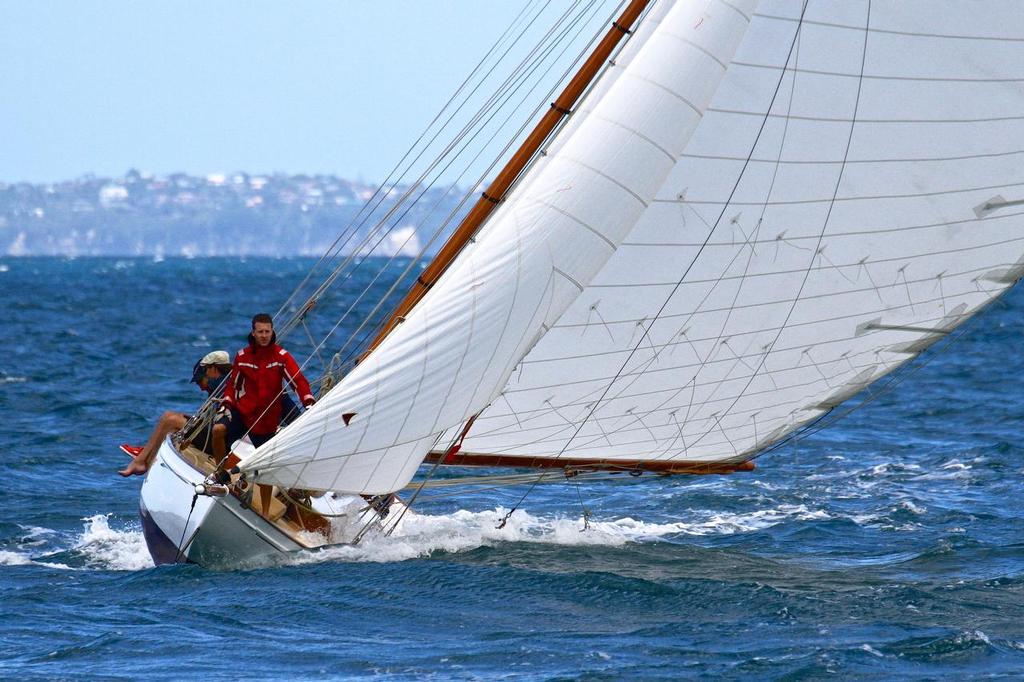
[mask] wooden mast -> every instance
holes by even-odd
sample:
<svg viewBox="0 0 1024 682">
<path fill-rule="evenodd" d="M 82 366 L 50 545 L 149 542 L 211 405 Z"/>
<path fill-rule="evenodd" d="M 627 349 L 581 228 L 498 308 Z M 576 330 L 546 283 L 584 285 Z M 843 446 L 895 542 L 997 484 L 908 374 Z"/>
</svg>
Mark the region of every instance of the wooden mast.
<svg viewBox="0 0 1024 682">
<path fill-rule="evenodd" d="M 404 318 L 447 269 L 451 263 L 505 196 L 508 190 L 553 131 L 571 111 L 623 38 L 630 33 L 632 26 L 651 0 L 632 0 L 611 27 L 597 47 L 555 100 L 530 134 L 489 186 L 430 264 L 420 274 L 405 297 L 387 320 L 361 357 L 364 357 L 378 346 L 383 340 Z"/>
</svg>

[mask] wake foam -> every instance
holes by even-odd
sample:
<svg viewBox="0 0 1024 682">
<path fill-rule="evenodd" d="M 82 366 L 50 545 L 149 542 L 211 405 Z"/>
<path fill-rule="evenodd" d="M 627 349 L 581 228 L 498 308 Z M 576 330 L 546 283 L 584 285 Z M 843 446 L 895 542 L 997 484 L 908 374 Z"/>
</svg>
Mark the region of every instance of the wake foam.
<svg viewBox="0 0 1024 682">
<path fill-rule="evenodd" d="M 84 519 L 85 524 L 81 533 L 71 536 L 69 545 L 61 546 L 68 538 L 52 529 L 37 527 L 24 527 L 25 533 L 18 544 L 22 551 L 0 551 L 0 566 L 16 566 L 31 565 L 63 570 L 108 570 L 131 571 L 154 567 L 142 533 L 137 530 L 117 530 L 110 527 L 108 515 L 98 514 Z"/>
<path fill-rule="evenodd" d="M 146 569 L 154 566 L 146 545 L 143 533 L 138 530 L 116 530 L 109 526 L 108 515 L 98 514 L 84 519 L 86 524 L 73 549 L 84 559 L 86 567 L 110 570 L 122 570 L 129 571 Z"/>
<path fill-rule="evenodd" d="M 479 512 L 459 511 L 449 515 L 433 515 L 408 513 L 391 536 L 369 533 L 358 546 L 345 545 L 328 547 L 315 552 L 295 554 L 288 563 L 316 563 L 324 561 L 391 562 L 425 557 L 435 552 L 459 552 L 506 543 L 520 542 L 572 546 L 619 546 L 632 542 L 648 542 L 679 535 L 700 536 L 755 531 L 790 520 L 813 520 L 829 517 L 826 512 L 808 510 L 804 505 L 783 505 L 777 509 L 764 510 L 742 514 L 703 514 L 704 518 L 692 522 L 651 523 L 628 518 L 609 521 L 590 521 L 588 530 L 583 530 L 582 518 L 541 518 L 520 510 L 512 514 L 502 529 L 497 527 L 508 511 L 502 508 Z M 701 512 L 692 512 L 694 516 L 701 516 Z"/>
<path fill-rule="evenodd" d="M 32 558 L 28 555 L 16 552 L 8 551 L 0 551 L 0 566 L 11 566 L 24 565 L 32 563 Z"/>
<path fill-rule="evenodd" d="M 507 543 L 530 543 L 571 546 L 621 546 L 627 543 L 651 542 L 671 537 L 722 535 L 758 531 L 784 522 L 817 520 L 831 517 L 826 512 L 811 510 L 803 505 L 781 505 L 776 508 L 743 513 L 719 513 L 708 510 L 689 510 L 685 513 L 693 520 L 662 523 L 646 522 L 627 517 L 614 520 L 592 520 L 584 531 L 582 518 L 542 517 L 518 510 L 509 517 L 503 528 L 497 527 L 509 511 L 504 508 L 475 512 L 461 510 L 444 516 L 408 512 L 391 536 L 369 533 L 358 546 L 338 545 L 287 556 L 282 563 L 291 564 L 317 563 L 326 561 L 393 562 L 425 557 L 437 552 L 460 552 Z M 29 527 L 19 546 L 25 551 L 0 551 L 0 566 L 32 565 L 69 570 L 98 570 L 131 571 L 148 569 L 154 566 L 141 531 L 136 528 L 112 529 L 107 514 L 98 514 L 84 519 L 85 524 L 81 533 L 71 538 L 70 546 L 61 547 L 55 530 Z"/>
</svg>

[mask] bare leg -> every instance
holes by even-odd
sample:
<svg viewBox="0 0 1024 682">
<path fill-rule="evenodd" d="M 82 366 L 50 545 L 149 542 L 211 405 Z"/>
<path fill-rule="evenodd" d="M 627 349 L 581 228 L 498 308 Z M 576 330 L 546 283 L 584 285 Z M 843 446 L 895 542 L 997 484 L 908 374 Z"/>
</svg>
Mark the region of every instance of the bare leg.
<svg viewBox="0 0 1024 682">
<path fill-rule="evenodd" d="M 187 421 L 185 414 L 167 411 L 161 416 L 149 439 L 142 450 L 125 469 L 118 472 L 121 476 L 126 477 L 133 475 L 141 475 L 145 473 L 151 464 L 156 452 L 160 445 L 168 435 L 183 428 Z"/>
<path fill-rule="evenodd" d="M 223 460 L 226 454 L 226 439 L 227 427 L 223 424 L 213 424 L 212 431 L 214 459 L 218 463 Z"/>
</svg>

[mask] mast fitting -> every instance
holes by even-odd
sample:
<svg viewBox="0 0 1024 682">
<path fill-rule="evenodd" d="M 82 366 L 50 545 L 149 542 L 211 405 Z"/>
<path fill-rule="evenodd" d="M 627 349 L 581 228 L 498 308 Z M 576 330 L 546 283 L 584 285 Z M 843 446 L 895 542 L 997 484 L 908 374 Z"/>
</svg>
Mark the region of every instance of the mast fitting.
<svg viewBox="0 0 1024 682">
<path fill-rule="evenodd" d="M 496 198 L 491 196 L 485 192 L 483 192 L 482 197 L 493 204 L 497 204 L 501 203 L 502 199 Z"/>
<path fill-rule="evenodd" d="M 612 26 L 626 35 L 632 35 L 633 32 L 629 28 L 622 25 L 617 21 L 613 21 Z"/>
<path fill-rule="evenodd" d="M 552 109 L 564 115 L 564 116 L 568 116 L 572 114 L 572 110 L 559 106 L 556 102 L 552 102 L 550 105 Z"/>
</svg>

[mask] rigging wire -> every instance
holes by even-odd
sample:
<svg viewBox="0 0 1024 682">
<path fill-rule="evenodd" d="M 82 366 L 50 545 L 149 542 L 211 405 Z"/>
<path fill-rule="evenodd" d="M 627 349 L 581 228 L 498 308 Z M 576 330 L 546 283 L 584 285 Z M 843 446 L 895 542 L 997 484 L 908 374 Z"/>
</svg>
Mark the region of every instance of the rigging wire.
<svg viewBox="0 0 1024 682">
<path fill-rule="evenodd" d="M 498 87 L 490 94 L 485 102 L 468 123 L 457 133 L 455 138 L 447 143 L 442 153 L 430 163 L 428 167 L 403 197 L 403 202 L 420 186 L 429 173 L 447 159 L 447 163 L 437 175 L 421 192 L 413 204 L 420 200 L 434 184 L 443 172 L 451 167 L 454 163 L 469 147 L 469 143 L 481 135 L 487 122 L 492 120 L 499 109 L 509 103 L 519 90 L 537 70 L 544 60 L 549 59 L 555 48 L 560 44 L 564 45 L 555 60 L 565 53 L 571 43 L 567 39 L 573 26 L 577 24 L 586 25 L 581 20 L 598 0 L 590 0 L 590 3 L 574 15 L 571 7 L 561 14 L 540 40 L 530 50 L 527 55 L 514 67 L 512 71 Z M 184 440 L 213 419 L 213 406 L 222 393 L 218 393 L 210 397 L 200 409 L 182 432 L 183 436 L 180 440 Z M 397 257 L 393 255 L 369 285 L 365 287 L 357 300 L 334 325 L 331 329 L 313 349 L 313 354 L 318 354 L 320 350 L 342 323 L 348 314 L 354 310 L 356 305 L 369 291 L 388 265 Z M 307 299 L 298 312 L 292 319 L 279 326 L 279 338 L 283 338 L 289 330 L 302 320 L 312 307 L 318 297 L 327 288 L 321 285 L 312 296 Z M 363 329 L 366 323 L 383 305 L 398 287 L 401 281 L 415 265 L 425 254 L 425 248 L 415 260 L 411 262 L 405 271 L 383 297 L 374 310 L 358 328 Z M 512 47 L 523 38 L 528 30 L 550 3 L 544 4 L 522 28 L 519 33 L 498 59 L 503 61 L 511 52 Z M 339 270 L 352 263 L 357 256 L 364 255 L 357 261 L 357 265 L 367 262 L 362 248 L 367 244 L 365 239 L 333 274 L 328 285 L 335 281 Z M 468 98 L 485 82 L 486 76 L 494 70 L 497 65 L 493 65 L 488 73 L 484 75 L 479 84 L 467 96 L 466 101 L 462 103 L 434 136 L 431 141 L 436 140 L 438 135 L 454 120 L 454 115 L 468 102 Z M 537 81 L 518 101 L 501 125 L 506 125 L 513 115 L 515 111 L 522 107 L 541 81 Z M 516 133 L 506 144 L 501 153 L 504 154 L 511 146 L 516 138 L 525 128 L 539 107 L 537 107 L 523 122 Z M 452 212 L 439 230 L 444 228 L 448 224 L 470 195 L 473 190 L 468 190 L 461 203 Z M 485 176 L 498 162 L 500 154 L 481 175 L 477 182 L 481 182 Z M 430 125 L 435 122 L 454 99 L 454 95 L 437 115 Z M 465 141 L 468 135 L 469 139 L 458 152 L 453 155 L 452 151 L 457 148 L 459 143 Z M 549 74 L 554 65 L 554 61 L 543 71 L 542 78 Z M 398 203 L 389 211 L 388 216 L 392 216 L 403 203 Z M 496 44 L 500 43 L 516 23 L 514 20 L 512 25 L 506 31 Z M 470 166 L 479 157 L 483 150 L 483 148 L 469 161 Z M 383 218 L 374 229 L 379 231 L 385 223 Z M 301 364 L 300 369 L 304 370 L 309 363 L 310 358 Z M 474 74 L 486 61 L 486 57 L 474 69 Z M 301 286 L 292 293 L 288 300 L 293 300 Z M 427 247 L 437 238 L 439 233 L 435 233 Z M 465 169 L 455 181 L 456 183 L 465 175 Z M 325 377 L 321 376 L 317 383 L 324 384 Z M 393 182 L 393 186 L 397 186 L 403 176 Z M 515 86 L 510 93 L 507 88 L 510 84 Z M 569 40 L 578 38 L 579 30 Z M 346 279 L 354 274 L 354 270 L 348 273 Z M 487 54 L 491 55 L 495 50 L 494 46 Z M 467 78 L 461 88 L 472 79 Z M 395 225 L 387 229 L 387 233 L 394 229 Z M 491 112 L 490 116 L 486 118 L 487 112 Z M 550 89 L 557 87 L 557 82 Z M 436 202 L 439 204 L 443 197 Z M 303 282 L 308 281 L 309 275 Z M 356 336 L 355 332 L 350 339 Z M 577 56 L 576 61 L 581 57 Z M 285 308 L 287 304 L 280 309 Z"/>
<path fill-rule="evenodd" d="M 447 169 L 460 156 L 451 152 L 476 128 L 475 137 L 482 132 L 481 121 L 487 112 L 503 105 L 502 98 L 509 99 L 505 94 L 510 85 L 523 78 L 523 72 L 539 59 L 538 53 L 543 54 L 545 44 L 551 41 L 561 25 L 571 14 L 571 8 L 565 11 L 548 31 L 485 101 L 480 108 L 454 137 L 442 149 L 435 158 L 379 221 L 350 255 L 317 289 L 309 298 L 316 298 L 332 285 L 343 269 L 358 257 L 362 256 L 358 264 L 365 263 L 365 247 L 399 210 L 408 204 L 404 216 L 436 182 L 440 175 L 426 185 L 417 198 L 410 203 L 409 199 L 421 186 L 430 173 L 444 160 L 448 159 Z M 486 73 L 478 85 L 471 90 L 466 99 L 451 115 L 406 169 L 406 174 L 454 119 L 455 115 L 469 102 L 469 98 L 486 82 Z M 499 62 L 509 55 L 512 49 L 549 4 L 545 4 L 526 25 L 500 58 Z M 397 226 L 397 221 L 384 231 L 386 236 Z M 397 188 L 399 181 L 395 181 L 387 194 Z"/>
<path fill-rule="evenodd" d="M 778 442 L 773 444 L 764 450 L 759 453 L 755 454 L 754 457 L 758 457 L 762 454 L 764 454 L 777 448 L 786 443 L 791 441 L 795 441 L 807 436 L 811 435 L 827 425 L 825 422 L 825 417 L 833 417 L 827 422 L 830 424 L 862 406 L 867 403 L 876 399 L 883 393 L 886 392 L 906 378 L 901 376 L 897 382 L 897 376 L 895 373 L 882 387 L 877 395 L 873 394 L 862 403 L 854 406 L 849 409 L 842 414 L 837 414 L 833 411 L 829 412 L 815 420 L 810 424 L 806 425 L 803 429 L 788 436 L 784 439 Z M 960 329 L 955 336 L 948 337 L 948 343 L 942 344 L 941 349 L 943 352 L 947 347 L 960 338 L 964 332 L 964 329 Z M 909 377 L 909 375 L 915 373 L 925 365 L 929 363 L 935 356 L 933 355 L 923 362 L 918 364 L 912 372 L 907 373 Z M 820 245 L 821 238 L 824 233 L 824 231 L 827 226 L 828 218 L 826 217 L 825 221 L 825 225 L 823 225 L 822 232 L 818 237 L 818 242 Z M 842 178 L 842 171 L 840 171 L 839 179 L 836 184 L 836 193 L 838 192 L 838 188 Z M 535 474 L 528 474 L 529 477 L 532 481 L 535 477 Z M 864 49 L 866 54 L 867 44 L 867 37 L 865 37 L 865 45 Z M 849 138 L 847 144 L 846 153 L 849 154 Z M 851 125 L 850 136 L 852 139 L 853 131 L 853 125 Z M 424 481 L 424 485 L 419 486 L 418 490 L 422 490 L 426 486 Z M 856 114 L 855 112 L 853 123 L 856 124 Z M 845 164 L 846 160 L 844 155 L 843 166 L 845 169 Z M 813 258 L 812 256 L 811 266 L 809 266 L 808 271 L 813 265 Z M 835 192 L 832 199 L 834 204 L 835 198 Z M 868 9 L 870 19 L 870 3 Z M 800 299 L 799 292 L 796 299 L 798 300 Z M 863 60 L 862 62 L 862 77 L 863 75 Z M 748 157 L 746 162 L 750 162 L 750 157 Z M 422 193 L 421 196 L 417 198 L 417 202 L 422 197 Z M 577 493 L 579 493 L 579 487 L 577 484 Z M 940 350 L 940 349 L 936 349 L 936 355 Z M 520 501 L 521 502 L 525 499 L 525 495 Z M 804 283 L 806 283 L 806 274 L 805 276 Z M 801 285 L 801 292 L 803 289 L 803 285 Z M 806 3 L 803 8 L 806 9 Z M 771 110 L 771 106 L 769 106 L 769 111 Z M 718 219 L 721 220 L 721 214 Z M 424 499 L 429 499 L 429 497 L 425 497 Z M 580 500 L 582 506 L 582 497 Z M 321 348 L 317 345 L 317 349 Z M 513 483 L 509 483 L 509 485 L 513 485 Z M 785 73 L 785 68 L 782 72 Z M 787 322 L 789 318 L 787 315 Z M 784 322 L 783 327 L 786 326 Z M 585 522 L 586 522 L 586 517 L 584 518 Z M 794 301 L 794 307 L 796 302 Z M 577 433 L 580 431 L 577 429 Z M 537 480 L 540 481 L 539 477 Z M 757 144 L 755 141 L 755 146 Z M 790 311 L 792 314 L 792 309 Z M 529 492 L 527 490 L 527 495 Z M 568 447 L 568 444 L 565 446 Z M 378 240 L 378 244 L 380 243 Z M 755 374 L 757 373 L 755 370 Z M 570 441 L 572 440 L 570 437 Z M 830 209 L 831 211 L 831 204 Z M 717 228 L 717 221 L 716 226 Z M 741 393 L 742 396 L 742 390 Z"/>
<path fill-rule="evenodd" d="M 738 187 L 767 123 L 772 108 L 777 97 L 786 73 L 786 69 L 782 69 L 770 102 L 763 117 L 757 136 L 751 146 L 750 151 L 714 226 L 710 231 L 704 243 L 685 270 L 657 313 L 646 327 L 637 343 L 622 364 L 616 374 L 607 385 L 601 395 L 592 405 L 585 416 L 554 458 L 558 459 L 567 449 L 596 411 L 628 364 L 646 339 L 649 330 L 664 310 L 692 269 L 698 258 L 722 219 Z M 803 0 L 800 17 L 791 42 L 785 63 L 788 64 L 801 31 L 802 22 L 810 0 Z M 533 490 L 532 486 L 524 492 L 521 499 L 508 513 L 499 526 L 502 527 L 511 515 Z"/>
<path fill-rule="evenodd" d="M 868 0 L 864 32 L 864 38 L 860 66 L 860 78 L 858 79 L 852 119 L 844 151 L 843 162 L 840 166 L 831 201 L 822 224 L 822 227 L 795 298 L 779 330 L 744 387 L 725 411 L 731 410 L 764 365 L 768 355 L 781 336 L 783 331 L 790 320 L 808 280 L 821 246 L 821 242 L 827 229 L 846 168 L 846 163 L 852 143 L 861 97 L 870 29 L 871 11 L 871 0 Z M 713 429 L 709 430 L 697 437 L 696 441 L 691 441 L 691 445 L 695 444 L 704 438 Z"/>
<path fill-rule="evenodd" d="M 444 230 L 458 214 L 473 195 L 470 189 L 463 197 L 459 203 L 448 215 L 415 259 L 409 263 L 401 275 L 396 279 L 371 312 L 364 317 L 363 321 L 339 350 L 339 355 L 348 351 L 347 355 L 343 355 L 342 365 L 347 365 L 355 355 L 359 354 L 370 336 L 378 332 L 386 318 L 378 316 L 393 295 L 402 285 L 409 274 L 419 263 Z M 531 120 L 542 107 L 539 106 L 525 118 L 516 133 L 510 137 L 505 146 L 490 165 L 480 175 L 472 187 L 478 187 L 507 152 L 529 124 Z M 506 126 L 515 112 L 514 109 L 502 122 L 501 127 Z M 536 88 L 535 84 L 523 97 L 524 102 Z M 485 150 L 481 149 L 473 158 L 470 163 L 474 163 Z M 549 97 L 557 86 L 557 82 L 547 93 Z M 329 334 L 336 330 L 342 320 L 339 320 Z M 516 88 L 517 90 L 525 81 L 525 77 Z M 551 71 L 549 66 L 544 75 Z M 559 55 L 564 54 L 566 46 Z M 372 282 L 377 281 L 379 274 Z M 578 30 L 574 38 L 580 34 Z M 488 119 L 493 118 L 496 112 Z"/>
<path fill-rule="evenodd" d="M 354 224 L 356 229 L 362 227 L 382 202 L 401 182 L 411 167 L 415 164 L 444 129 L 448 121 L 436 131 L 433 136 L 397 176 L 395 175 L 424 139 L 432 127 L 437 123 L 493 55 L 514 32 L 535 3 L 531 0 L 512 21 L 439 110 L 417 138 L 394 166 L 387 176 L 335 240 L 329 248 L 280 307 L 275 317 L 280 316 L 303 289 L 312 277 L 313 273 L 323 264 L 336 258 L 347 243 L 351 236 L 346 237 L 346 233 Z M 504 54 L 496 60 L 500 63 L 516 43 L 525 35 L 526 31 L 541 13 L 538 12 L 530 22 L 520 30 L 518 36 L 509 43 Z M 467 95 L 465 99 L 452 113 L 449 120 L 464 107 L 472 95 L 486 81 L 486 74 Z M 547 1 L 541 11 L 550 3 Z"/>
</svg>

